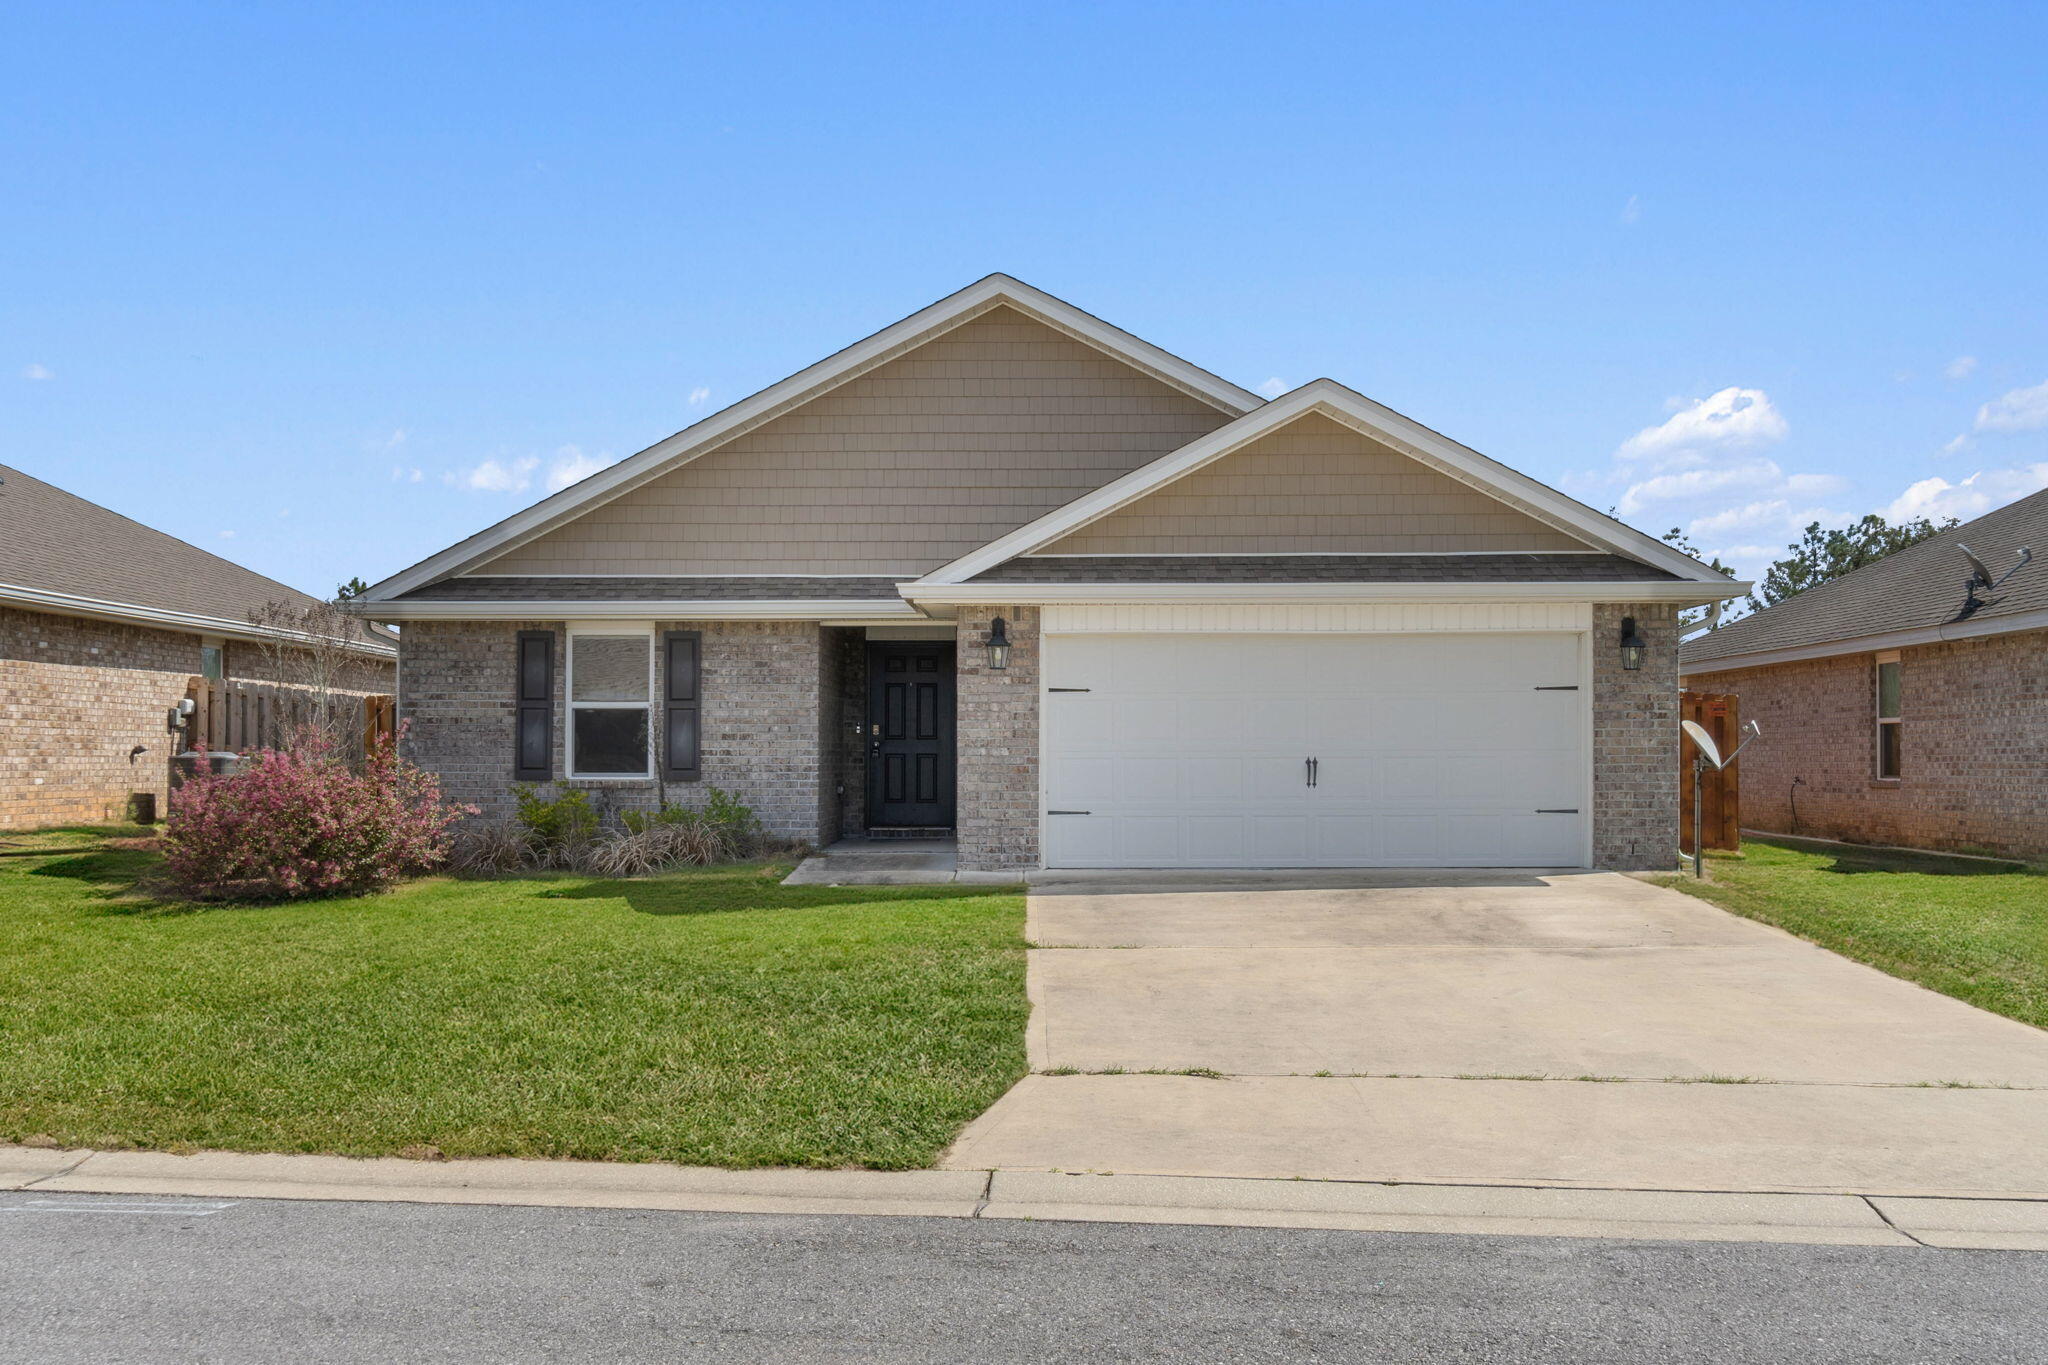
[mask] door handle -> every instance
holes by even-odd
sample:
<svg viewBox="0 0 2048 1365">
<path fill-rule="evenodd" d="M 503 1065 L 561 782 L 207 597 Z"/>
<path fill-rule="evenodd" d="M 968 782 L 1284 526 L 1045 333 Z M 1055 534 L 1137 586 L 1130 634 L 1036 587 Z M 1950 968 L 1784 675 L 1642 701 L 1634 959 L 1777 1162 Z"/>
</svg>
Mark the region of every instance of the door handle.
<svg viewBox="0 0 2048 1365">
<path fill-rule="evenodd" d="M 1319 783 L 1319 758 L 1309 757 L 1304 759 L 1305 769 L 1305 786 L 1312 788 L 1316 787 Z"/>
</svg>

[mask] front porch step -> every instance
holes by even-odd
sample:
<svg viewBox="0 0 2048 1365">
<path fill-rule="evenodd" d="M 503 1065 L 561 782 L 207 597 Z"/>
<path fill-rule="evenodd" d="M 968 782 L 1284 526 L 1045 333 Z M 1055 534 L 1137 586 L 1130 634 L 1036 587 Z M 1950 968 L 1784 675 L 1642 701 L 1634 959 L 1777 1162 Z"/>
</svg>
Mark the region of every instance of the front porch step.
<svg viewBox="0 0 2048 1365">
<path fill-rule="evenodd" d="M 892 826 L 888 827 L 871 827 L 866 832 L 867 838 L 873 840 L 942 840 L 951 841 L 955 835 L 954 827 L 927 827 Z"/>
<path fill-rule="evenodd" d="M 1022 875 L 964 872 L 957 869 L 956 844 L 949 829 L 940 836 L 851 839 L 832 844 L 806 860 L 784 879 L 785 885 L 910 885 L 961 882 L 1018 883 Z"/>
</svg>

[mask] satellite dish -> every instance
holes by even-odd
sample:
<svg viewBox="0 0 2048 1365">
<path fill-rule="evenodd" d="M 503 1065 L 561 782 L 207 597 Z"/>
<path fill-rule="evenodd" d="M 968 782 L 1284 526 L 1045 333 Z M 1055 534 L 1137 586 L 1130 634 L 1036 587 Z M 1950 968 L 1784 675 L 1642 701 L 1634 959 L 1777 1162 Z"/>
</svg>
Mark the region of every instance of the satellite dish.
<svg viewBox="0 0 2048 1365">
<path fill-rule="evenodd" d="M 1994 579 L 1990 570 L 1980 557 L 1965 544 L 1957 541 L 1957 547 L 1965 556 L 1971 567 L 1971 573 L 1966 582 L 1966 613 L 1982 605 L 1977 595 L 1980 590 L 1988 592 L 1996 590 L 2032 560 L 2031 547 L 2024 547 L 2016 552 L 2016 561 L 2004 576 Z"/>
<path fill-rule="evenodd" d="M 1685 720 L 1680 723 L 1684 732 L 1692 740 L 1700 754 L 1715 768 L 1719 769 L 1724 765 L 1716 743 L 1708 731 L 1698 723 L 1690 720 Z"/>
<path fill-rule="evenodd" d="M 1957 547 L 1969 562 L 1972 570 L 1971 581 L 1973 585 L 1989 588 L 1993 585 L 1994 579 L 1987 565 L 1965 544 L 1958 542 Z"/>
</svg>

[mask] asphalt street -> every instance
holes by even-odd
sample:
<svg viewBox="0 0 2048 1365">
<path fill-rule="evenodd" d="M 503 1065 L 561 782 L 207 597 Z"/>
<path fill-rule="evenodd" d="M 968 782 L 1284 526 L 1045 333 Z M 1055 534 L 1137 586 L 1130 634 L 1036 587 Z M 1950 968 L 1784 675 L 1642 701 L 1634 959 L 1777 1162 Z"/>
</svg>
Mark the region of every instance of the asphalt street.
<svg viewBox="0 0 2048 1365">
<path fill-rule="evenodd" d="M 2048 1253 L 1438 1236 L 1225 1228 L 58 1195 L 0 1194 L 0 1359 L 10 1362 L 647 1361 L 789 1362 L 1318 1361 L 1654 1363 L 2039 1362 L 2048 1356 Z"/>
</svg>

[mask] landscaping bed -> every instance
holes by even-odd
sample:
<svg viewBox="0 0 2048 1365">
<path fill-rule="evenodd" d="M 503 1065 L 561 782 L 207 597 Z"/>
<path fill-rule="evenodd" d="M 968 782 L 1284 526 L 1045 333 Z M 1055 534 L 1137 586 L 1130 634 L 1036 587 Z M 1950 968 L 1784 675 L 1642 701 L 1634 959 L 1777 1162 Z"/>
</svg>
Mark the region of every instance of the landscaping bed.
<svg viewBox="0 0 2048 1365">
<path fill-rule="evenodd" d="M 2040 1027 L 2048 1027 L 2048 877 L 2014 864 L 1796 840 L 1745 838 L 1741 857 L 1707 855 L 1707 882 L 1680 875 L 1654 879 L 1740 915 L 1774 925 L 1835 952 L 1983 1008 Z"/>
<path fill-rule="evenodd" d="M 156 859 L 146 848 L 107 846 L 106 830 L 45 835 L 59 851 L 0 860 L 0 1139 L 101 1147 L 212 1148 L 378 1155 L 518 1156 L 898 1169 L 929 1165 L 959 1129 L 1025 1073 L 1023 897 L 952 887 L 780 887 L 785 862 L 693 869 L 633 881 L 546 873 L 486 882 L 425 878 L 373 896 L 266 905 L 167 906 L 134 890 Z"/>
</svg>

